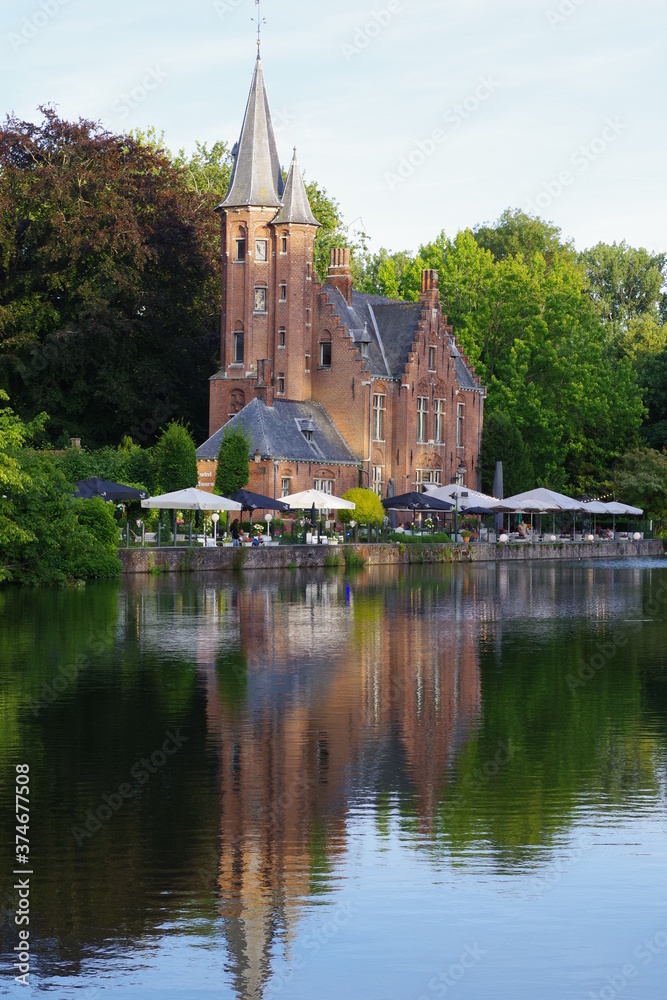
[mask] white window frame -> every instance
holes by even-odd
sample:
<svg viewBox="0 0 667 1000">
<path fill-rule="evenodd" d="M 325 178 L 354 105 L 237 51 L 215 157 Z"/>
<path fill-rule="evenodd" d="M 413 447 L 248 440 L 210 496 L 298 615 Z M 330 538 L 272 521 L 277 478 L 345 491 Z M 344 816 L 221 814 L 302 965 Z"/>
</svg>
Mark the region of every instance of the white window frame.
<svg viewBox="0 0 667 1000">
<path fill-rule="evenodd" d="M 426 443 L 427 437 L 428 397 L 417 397 L 417 443 Z"/>
<path fill-rule="evenodd" d="M 433 416 L 433 438 L 435 444 L 445 444 L 445 399 L 441 398 L 434 399 Z"/>
<path fill-rule="evenodd" d="M 284 498 L 290 494 L 291 490 L 291 484 L 292 480 L 291 477 L 281 477 L 281 498 Z"/>
<path fill-rule="evenodd" d="M 381 393 L 377 393 L 373 395 L 373 441 L 384 442 L 386 409 L 386 394 Z"/>
<path fill-rule="evenodd" d="M 456 435 L 456 447 L 463 447 L 463 433 L 464 411 L 464 403 L 458 403 L 457 406 Z"/>
<path fill-rule="evenodd" d="M 418 492 L 425 492 L 425 485 L 432 485 L 441 486 L 441 470 L 437 469 L 416 469 L 416 486 Z"/>
<path fill-rule="evenodd" d="M 384 479 L 384 466 L 378 466 L 374 465 L 372 468 L 372 489 L 381 499 L 383 495 Z"/>
</svg>

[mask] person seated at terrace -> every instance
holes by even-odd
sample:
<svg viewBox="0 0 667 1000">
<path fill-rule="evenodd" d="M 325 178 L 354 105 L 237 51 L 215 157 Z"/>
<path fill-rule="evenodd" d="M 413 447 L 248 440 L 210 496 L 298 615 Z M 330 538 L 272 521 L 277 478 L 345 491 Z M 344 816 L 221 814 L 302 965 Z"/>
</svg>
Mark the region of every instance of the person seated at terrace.
<svg viewBox="0 0 667 1000">
<path fill-rule="evenodd" d="M 525 540 L 527 537 L 528 531 L 526 523 L 522 521 L 518 527 L 518 532 L 520 539 Z"/>
</svg>

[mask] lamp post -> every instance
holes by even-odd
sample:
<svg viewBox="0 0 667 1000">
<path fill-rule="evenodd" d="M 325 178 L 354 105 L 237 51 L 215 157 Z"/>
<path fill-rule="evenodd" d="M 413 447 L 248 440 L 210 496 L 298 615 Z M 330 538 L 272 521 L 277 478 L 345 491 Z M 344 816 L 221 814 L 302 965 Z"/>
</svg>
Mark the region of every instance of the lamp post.
<svg viewBox="0 0 667 1000">
<path fill-rule="evenodd" d="M 220 516 L 218 512 L 214 512 L 212 515 L 212 520 L 214 528 L 214 545 L 217 545 L 217 524 L 219 520 Z"/>
<path fill-rule="evenodd" d="M 271 538 L 270 528 L 271 522 L 274 516 L 269 512 L 264 515 L 264 519 L 267 524 L 267 539 L 270 540 Z"/>
</svg>

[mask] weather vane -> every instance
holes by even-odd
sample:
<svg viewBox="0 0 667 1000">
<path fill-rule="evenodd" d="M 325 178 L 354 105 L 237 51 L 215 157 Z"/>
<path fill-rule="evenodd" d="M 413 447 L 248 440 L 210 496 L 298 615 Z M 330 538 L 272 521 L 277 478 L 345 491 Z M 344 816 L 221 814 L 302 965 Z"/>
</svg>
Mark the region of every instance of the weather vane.
<svg viewBox="0 0 667 1000">
<path fill-rule="evenodd" d="M 255 0 L 255 4 L 257 7 L 257 39 L 258 53 L 259 53 L 261 42 L 261 30 L 262 24 L 266 24 L 266 19 L 261 17 L 261 0 Z M 250 20 L 255 20 L 255 17 Z"/>
</svg>

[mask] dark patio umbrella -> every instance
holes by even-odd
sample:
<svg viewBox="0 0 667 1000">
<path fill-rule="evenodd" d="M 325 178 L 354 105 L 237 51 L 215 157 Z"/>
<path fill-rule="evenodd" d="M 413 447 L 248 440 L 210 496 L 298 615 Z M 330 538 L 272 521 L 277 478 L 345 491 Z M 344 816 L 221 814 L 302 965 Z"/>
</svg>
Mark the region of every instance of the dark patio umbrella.
<svg viewBox="0 0 667 1000">
<path fill-rule="evenodd" d="M 143 500 L 148 498 L 147 492 L 126 485 L 104 480 L 98 477 L 94 477 L 76 483 L 77 489 L 73 496 L 78 499 L 88 499 L 99 497 L 105 500 L 119 503 Z"/>
<path fill-rule="evenodd" d="M 483 516 L 495 514 L 497 511 L 481 506 L 476 506 L 472 507 L 467 507 L 459 512 L 466 515 L 472 514 L 473 515 L 479 515 Z"/>
<path fill-rule="evenodd" d="M 243 489 L 241 489 L 232 494 L 229 499 L 242 504 L 244 510 L 248 510 L 253 511 L 257 509 L 276 510 L 282 513 L 289 512 L 290 510 L 289 506 L 282 501 L 275 499 Z"/>
<path fill-rule="evenodd" d="M 423 512 L 443 512 L 450 511 L 455 507 L 452 503 L 429 496 L 429 494 L 415 491 L 401 495 L 392 497 L 388 497 L 382 500 L 382 504 L 385 510 L 409 510 Z"/>
</svg>

